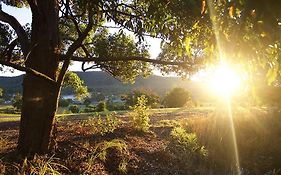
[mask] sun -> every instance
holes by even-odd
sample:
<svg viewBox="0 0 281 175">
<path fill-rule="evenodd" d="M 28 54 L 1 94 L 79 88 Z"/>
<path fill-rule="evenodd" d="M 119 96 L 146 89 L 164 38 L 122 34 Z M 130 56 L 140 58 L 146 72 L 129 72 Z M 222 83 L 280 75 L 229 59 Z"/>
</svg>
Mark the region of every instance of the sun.
<svg viewBox="0 0 281 175">
<path fill-rule="evenodd" d="M 234 94 L 240 88 L 241 82 L 241 77 L 238 72 L 226 64 L 220 64 L 220 65 L 216 67 L 209 77 L 208 80 L 208 85 L 209 85 L 211 90 L 218 95 L 223 96 L 230 96 Z"/>
</svg>

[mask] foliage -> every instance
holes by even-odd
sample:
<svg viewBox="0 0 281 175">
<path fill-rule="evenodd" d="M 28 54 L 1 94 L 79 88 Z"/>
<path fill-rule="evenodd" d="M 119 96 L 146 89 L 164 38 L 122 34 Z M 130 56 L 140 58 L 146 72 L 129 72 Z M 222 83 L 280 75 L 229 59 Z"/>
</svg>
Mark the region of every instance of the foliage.
<svg viewBox="0 0 281 175">
<path fill-rule="evenodd" d="M 97 112 L 102 112 L 107 110 L 106 102 L 102 101 L 101 101 L 97 104 L 96 109 Z"/>
<path fill-rule="evenodd" d="M 91 102 L 90 98 L 85 98 L 84 102 L 83 103 L 87 108 L 91 103 Z"/>
<path fill-rule="evenodd" d="M 110 156 L 113 156 L 113 151 L 117 151 L 117 154 L 121 154 L 119 156 L 119 162 L 116 162 L 118 167 L 117 167 L 120 172 L 122 173 L 126 173 L 127 169 L 126 167 L 128 163 L 128 152 L 127 145 L 124 140 L 118 139 L 114 139 L 110 141 L 105 141 L 98 144 L 93 152 L 89 157 L 89 163 L 93 163 L 98 159 L 102 161 L 106 162 L 106 159 L 110 158 Z"/>
<path fill-rule="evenodd" d="M 93 92 L 91 96 L 91 98 L 98 102 L 106 100 L 105 99 L 105 95 L 102 93 Z"/>
<path fill-rule="evenodd" d="M 96 107 L 93 105 L 89 105 L 85 107 L 84 110 L 85 113 L 94 112 L 96 112 Z"/>
<path fill-rule="evenodd" d="M 59 101 L 58 106 L 61 107 L 67 107 L 71 104 L 71 100 L 69 99 L 59 99 Z"/>
<path fill-rule="evenodd" d="M 118 102 L 113 102 L 107 101 L 106 104 L 109 111 L 124 110 L 126 109 L 125 105 L 121 102 L 122 103 Z"/>
<path fill-rule="evenodd" d="M 155 125 L 155 126 L 160 127 L 180 127 L 180 123 L 178 121 L 174 120 L 162 120 L 158 121 Z"/>
<path fill-rule="evenodd" d="M 3 94 L 3 90 L 4 89 L 0 88 L 0 98 L 2 98 Z"/>
<path fill-rule="evenodd" d="M 63 86 L 64 87 L 69 87 L 73 88 L 76 98 L 79 99 L 83 98 L 87 96 L 88 96 L 88 91 L 86 86 L 84 86 L 84 82 L 81 80 L 77 74 L 72 72 L 68 71 L 65 75 Z"/>
<path fill-rule="evenodd" d="M 166 107 L 183 107 L 190 99 L 191 101 L 191 96 L 189 92 L 186 90 L 182 88 L 176 87 L 178 88 L 174 88 L 166 94 L 164 98 L 163 103 Z"/>
<path fill-rule="evenodd" d="M 133 106 L 137 104 L 137 101 L 138 97 L 143 96 L 145 96 L 147 99 L 147 103 L 146 105 L 151 107 L 152 108 L 156 108 L 160 101 L 160 97 L 156 94 L 154 92 L 142 89 L 138 89 L 140 90 L 134 90 L 122 96 L 122 101 L 124 101 L 126 106 L 129 107 L 129 106 Z"/>
<path fill-rule="evenodd" d="M 69 171 L 67 167 L 58 163 L 57 163 L 56 159 L 52 156 L 48 158 L 47 156 L 39 156 L 35 155 L 35 157 L 31 160 L 27 160 L 27 158 L 25 158 L 21 165 L 14 164 L 16 165 L 13 166 L 16 167 L 17 171 L 17 173 L 22 174 L 35 174 L 42 175 L 46 174 L 53 175 L 61 175 L 60 171 L 64 171 L 65 172 Z"/>
<path fill-rule="evenodd" d="M 109 133 L 113 133 L 115 129 L 116 130 L 120 123 L 120 120 L 116 117 L 114 113 L 110 113 L 112 114 L 107 114 L 105 120 L 102 119 L 101 116 L 98 115 L 98 116 L 88 120 L 86 124 L 90 125 L 91 126 L 93 131 L 102 135 L 108 134 Z"/>
<path fill-rule="evenodd" d="M 22 106 L 22 95 L 19 93 L 18 93 L 13 97 L 12 102 L 13 107 L 14 107 L 18 110 L 20 110 Z"/>
<path fill-rule="evenodd" d="M 80 109 L 78 105 L 71 105 L 70 107 L 69 105 L 69 110 L 73 113 L 79 113 L 80 111 Z"/>
<path fill-rule="evenodd" d="M 179 127 L 175 127 L 171 132 L 171 136 L 174 142 L 176 142 L 177 145 L 183 148 L 183 150 L 187 152 L 189 154 L 198 154 L 204 156 L 208 155 L 207 154 L 207 152 L 204 146 L 201 146 L 199 145 L 197 137 L 195 133 L 187 133 L 184 128 Z"/>
<path fill-rule="evenodd" d="M 149 109 L 146 104 L 147 104 L 147 98 L 143 95 L 137 98 L 137 104 L 131 107 L 131 109 L 134 111 L 130 113 L 130 118 L 132 122 L 134 128 L 135 128 L 142 131 L 148 131 L 149 127 L 150 127 L 149 122 L 150 120 L 148 111 Z"/>
</svg>

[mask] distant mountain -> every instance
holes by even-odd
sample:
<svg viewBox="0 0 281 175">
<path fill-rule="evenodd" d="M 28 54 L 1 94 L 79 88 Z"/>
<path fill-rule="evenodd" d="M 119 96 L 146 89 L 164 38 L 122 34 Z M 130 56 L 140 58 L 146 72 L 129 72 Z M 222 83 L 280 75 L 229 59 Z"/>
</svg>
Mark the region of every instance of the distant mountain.
<svg viewBox="0 0 281 175">
<path fill-rule="evenodd" d="M 90 91 L 96 91 L 105 93 L 110 94 L 119 94 L 124 93 L 133 89 L 138 89 L 142 88 L 144 89 L 148 89 L 157 93 L 161 95 L 165 94 L 166 92 L 174 87 L 183 87 L 187 89 L 192 93 L 195 98 L 197 98 L 205 94 L 204 91 L 204 87 L 201 83 L 185 80 L 180 79 L 182 78 L 174 77 L 167 77 L 152 75 L 145 79 L 140 77 L 136 79 L 135 84 L 125 83 L 121 82 L 108 74 L 104 72 L 98 71 L 94 71 L 90 72 L 76 72 L 80 78 L 84 81 L 85 85 L 89 88 Z M 14 92 L 21 91 L 22 87 L 22 83 L 23 75 L 19 76 L 13 77 L 0 77 L 0 87 L 9 91 L 10 92 Z"/>
</svg>

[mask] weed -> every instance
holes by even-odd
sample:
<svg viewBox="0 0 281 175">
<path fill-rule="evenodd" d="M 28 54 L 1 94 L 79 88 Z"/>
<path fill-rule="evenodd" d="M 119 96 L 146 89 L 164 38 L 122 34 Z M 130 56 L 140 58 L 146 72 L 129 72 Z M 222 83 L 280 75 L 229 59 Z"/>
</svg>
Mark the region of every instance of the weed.
<svg viewBox="0 0 281 175">
<path fill-rule="evenodd" d="M 27 158 L 25 158 L 21 164 L 13 164 L 14 169 L 16 169 L 17 173 L 18 174 L 22 174 L 41 175 L 46 175 L 44 174 L 53 175 L 59 175 L 61 174 L 60 170 L 65 171 L 69 171 L 68 168 L 61 164 L 57 163 L 55 158 L 52 156 L 49 158 L 45 156 L 39 156 L 35 155 L 35 157 L 31 160 L 27 160 Z"/>
<path fill-rule="evenodd" d="M 133 111 L 130 116 L 133 126 L 133 127 L 137 129 L 145 132 L 148 131 L 149 127 L 150 127 L 149 122 L 150 120 L 148 111 L 149 109 L 146 104 L 147 104 L 147 98 L 143 95 L 137 98 L 137 104 L 131 107 L 130 107 Z"/>
<path fill-rule="evenodd" d="M 105 162 L 110 158 L 109 155 L 112 156 L 114 156 L 114 152 L 117 157 L 117 162 L 116 159 L 112 159 L 115 161 L 109 161 L 111 165 L 112 167 L 112 165 L 117 163 L 116 170 L 117 168 L 120 172 L 124 173 L 127 171 L 128 157 L 127 159 L 129 153 L 127 149 L 127 145 L 125 142 L 125 141 L 118 139 L 114 139 L 110 141 L 105 141 L 98 144 L 97 145 L 94 150 L 92 154 L 89 157 L 88 162 L 90 165 L 94 163 L 98 159 L 104 162 Z"/>
<path fill-rule="evenodd" d="M 105 119 L 104 121 L 99 114 L 98 117 L 95 117 L 88 120 L 86 124 L 90 125 L 92 127 L 92 131 L 99 133 L 102 135 L 108 134 L 109 133 L 113 133 L 115 129 L 119 126 L 120 122 L 120 121 L 117 117 L 116 118 L 114 113 L 110 114 L 107 114 Z"/>
</svg>

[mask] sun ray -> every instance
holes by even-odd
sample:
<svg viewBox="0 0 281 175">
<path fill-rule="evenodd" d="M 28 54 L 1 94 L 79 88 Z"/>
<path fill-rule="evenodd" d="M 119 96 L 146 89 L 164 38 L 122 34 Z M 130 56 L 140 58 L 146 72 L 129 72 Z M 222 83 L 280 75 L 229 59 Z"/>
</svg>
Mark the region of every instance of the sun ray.
<svg viewBox="0 0 281 175">
<path fill-rule="evenodd" d="M 240 84 L 240 82 L 239 78 L 236 78 L 236 75 L 223 66 L 216 71 L 218 71 L 217 75 L 214 76 L 213 84 L 219 91 L 223 92 L 224 97 L 228 97 L 226 98 L 225 99 L 228 107 L 228 116 L 230 120 L 230 125 L 232 134 L 232 138 L 234 147 L 234 153 L 236 164 L 236 174 L 241 175 L 240 165 L 239 158 L 239 154 L 238 150 L 236 137 L 234 123 L 233 125 L 233 120 L 230 95 L 233 90 Z M 212 23 L 213 30 L 215 34 L 216 42 L 219 54 L 219 58 L 221 62 L 225 62 L 225 58 L 223 52 L 223 48 L 220 41 L 219 32 L 218 27 L 215 20 L 216 14 L 215 9 L 211 0 L 207 0 L 207 3 L 210 16 Z M 224 81 L 224 83 L 219 83 L 220 81 Z M 226 76 L 223 74 L 227 73 L 228 75 Z M 229 81 L 232 77 L 233 81 Z"/>
</svg>

